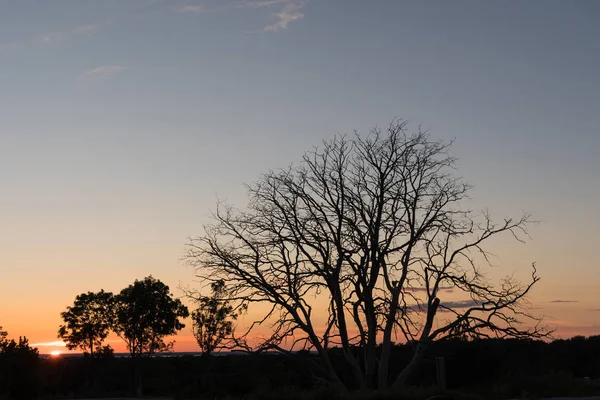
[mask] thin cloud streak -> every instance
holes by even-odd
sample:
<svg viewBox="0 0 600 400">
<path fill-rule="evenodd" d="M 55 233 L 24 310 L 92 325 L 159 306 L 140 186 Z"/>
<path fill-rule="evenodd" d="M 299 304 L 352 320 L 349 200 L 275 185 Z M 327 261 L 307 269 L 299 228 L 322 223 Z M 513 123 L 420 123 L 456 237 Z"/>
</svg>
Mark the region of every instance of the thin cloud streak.
<svg viewBox="0 0 600 400">
<path fill-rule="evenodd" d="M 197 14 L 203 11 L 204 11 L 204 7 L 201 5 L 186 5 L 177 9 L 177 12 L 182 13 L 192 13 Z"/>
<path fill-rule="evenodd" d="M 449 309 L 461 309 L 475 307 L 481 305 L 477 302 L 469 299 L 469 300 L 452 301 L 446 302 L 441 303 L 440 306 L 445 307 Z M 440 308 L 439 311 L 442 312 L 448 312 L 450 311 L 443 308 Z"/>
<path fill-rule="evenodd" d="M 407 287 L 406 290 L 410 292 L 426 292 L 427 290 L 427 288 L 423 287 Z M 450 286 L 441 286 L 437 288 L 439 292 L 444 291 L 449 292 L 453 292 L 454 288 Z"/>
<path fill-rule="evenodd" d="M 77 79 L 77 83 L 82 84 L 87 84 L 102 81 L 109 81 L 115 78 L 119 74 L 129 69 L 128 67 L 116 65 L 106 65 L 87 70 L 80 74 Z"/>
<path fill-rule="evenodd" d="M 465 309 L 473 307 L 480 306 L 480 305 L 477 301 L 470 299 L 465 300 L 451 301 L 441 303 L 437 311 L 440 312 L 450 312 L 450 310 L 461 309 Z M 416 304 L 408 305 L 407 308 L 410 311 L 424 311 L 427 309 L 427 305 L 424 303 L 420 304 Z"/>
<path fill-rule="evenodd" d="M 289 0 L 267 0 L 263 1 L 248 1 L 241 5 L 242 7 L 259 8 L 267 7 L 275 5 L 285 4 L 289 2 Z"/>
<path fill-rule="evenodd" d="M 35 347 L 66 347 L 66 343 L 63 341 L 58 340 L 60 341 L 55 341 L 41 342 L 29 344 L 32 346 Z M 115 339 L 111 339 L 113 340 L 105 340 L 104 343 L 119 343 L 122 341 Z"/>
<path fill-rule="evenodd" d="M 74 35 L 82 35 L 90 37 L 94 35 L 97 31 L 99 28 L 99 24 L 95 23 L 97 24 L 91 24 L 79 26 L 74 29 L 70 32 Z"/>
<path fill-rule="evenodd" d="M 66 343 L 62 341 L 52 341 L 50 342 L 43 342 L 35 343 L 31 344 L 31 346 L 36 347 L 66 347 Z"/>
<path fill-rule="evenodd" d="M 107 19 L 94 23 L 76 26 L 76 27 L 69 30 L 62 31 L 48 32 L 33 36 L 27 39 L 23 39 L 9 43 L 0 43 L 0 50 L 14 50 L 34 46 L 40 46 L 57 45 L 85 37 L 92 37 L 102 28 L 114 22 L 113 18 L 107 18 Z"/>
</svg>

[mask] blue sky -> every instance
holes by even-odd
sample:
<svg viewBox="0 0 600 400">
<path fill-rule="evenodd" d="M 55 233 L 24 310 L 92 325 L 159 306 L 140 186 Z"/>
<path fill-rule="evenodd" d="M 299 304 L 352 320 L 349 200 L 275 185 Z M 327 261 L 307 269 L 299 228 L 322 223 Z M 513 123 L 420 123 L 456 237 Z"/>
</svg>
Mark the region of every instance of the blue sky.
<svg viewBox="0 0 600 400">
<path fill-rule="evenodd" d="M 475 186 L 473 193 L 475 207 L 489 207 L 498 217 L 526 210 L 543 222 L 531 230 L 533 240 L 525 246 L 497 243 L 502 261 L 516 271 L 537 260 L 543 280 L 533 298 L 564 331 L 600 333 L 600 306 L 595 296 L 600 287 L 600 267 L 597 254 L 600 150 L 600 3 L 593 1 L 502 1 L 230 0 L 195 1 L 123 0 L 0 0 L 0 238 L 1 242 L 0 324 L 41 340 L 52 340 L 61 311 L 82 290 L 116 290 L 150 273 L 173 286 L 191 281 L 192 272 L 180 263 L 186 237 L 199 235 L 218 197 L 241 207 L 245 202 L 243 183 L 253 181 L 261 172 L 297 161 L 304 151 L 339 132 L 365 131 L 399 116 L 430 130 L 435 138 L 457 139 L 452 152 L 460 158 L 459 173 Z M 558 299 L 575 303 L 550 303 Z M 20 307 L 6 307 L 17 300 Z"/>
</svg>

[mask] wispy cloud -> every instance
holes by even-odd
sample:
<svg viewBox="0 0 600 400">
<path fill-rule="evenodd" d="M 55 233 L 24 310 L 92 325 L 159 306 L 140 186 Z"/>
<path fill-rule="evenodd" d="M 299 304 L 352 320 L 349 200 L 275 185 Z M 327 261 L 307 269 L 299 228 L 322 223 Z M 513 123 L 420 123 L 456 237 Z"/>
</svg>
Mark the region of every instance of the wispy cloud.
<svg viewBox="0 0 600 400">
<path fill-rule="evenodd" d="M 234 9 L 259 10 L 266 10 L 270 14 L 270 18 L 272 22 L 257 30 L 251 30 L 246 32 L 278 32 L 287 29 L 291 23 L 303 19 L 305 15 L 302 10 L 306 5 L 309 0 L 221 0 L 211 6 L 182 6 L 174 10 L 182 12 L 223 12 Z"/>
<path fill-rule="evenodd" d="M 467 300 L 463 300 L 443 302 L 440 304 L 440 308 L 438 308 L 438 312 L 450 312 L 450 310 L 464 309 L 479 306 L 480 304 L 474 300 L 469 299 Z M 418 311 L 422 312 L 427 309 L 427 305 L 425 303 L 421 304 L 412 304 L 407 306 L 409 311 Z"/>
<path fill-rule="evenodd" d="M 552 335 L 558 338 L 567 338 L 572 337 L 576 335 L 597 335 L 600 331 L 600 325 L 595 324 L 589 325 L 579 324 L 575 322 L 567 320 L 546 320 L 545 322 L 553 328 L 556 328 L 556 332 Z"/>
<path fill-rule="evenodd" d="M 479 306 L 480 305 L 478 302 L 469 299 L 469 300 L 452 301 L 440 303 L 442 304 L 440 305 L 449 309 L 461 309 Z M 442 307 L 439 311 L 441 312 L 448 311 L 443 308 Z"/>
<path fill-rule="evenodd" d="M 58 340 L 58 341 L 41 342 L 29 344 L 32 346 L 35 347 L 66 347 L 66 343 L 63 341 Z M 105 340 L 104 342 L 106 343 L 110 343 L 119 342 L 119 340 L 114 339 L 112 340 Z"/>
<path fill-rule="evenodd" d="M 425 292 L 428 290 L 424 287 L 407 287 L 406 290 L 410 292 Z M 440 286 L 438 289 L 438 291 L 444 291 L 451 292 L 453 291 L 453 287 L 449 286 Z"/>
<path fill-rule="evenodd" d="M 97 31 L 100 27 L 100 23 L 94 23 L 96 24 L 92 24 L 82 25 L 75 28 L 70 32 L 74 35 L 76 35 L 93 36 Z"/>
<path fill-rule="evenodd" d="M 558 299 L 560 300 L 553 300 L 549 302 L 551 303 L 578 303 L 578 301 L 576 300 L 562 300 Z"/>
<path fill-rule="evenodd" d="M 304 18 L 304 13 L 300 11 L 304 6 L 304 1 L 286 1 L 284 6 L 282 10 L 272 15 L 276 20 L 274 23 L 267 25 L 263 28 L 263 31 L 268 32 L 276 32 L 287 29 L 290 23 Z M 273 0 L 267 1 L 260 2 L 264 4 L 269 3 L 272 3 L 267 5 L 280 4 L 272 2 L 277 0 Z"/>
<path fill-rule="evenodd" d="M 289 0 L 264 0 L 262 1 L 248 1 L 242 4 L 242 6 L 253 8 L 258 8 L 267 7 L 275 5 L 285 4 L 289 2 Z"/>
<path fill-rule="evenodd" d="M 185 5 L 178 8 L 177 7 L 177 12 L 184 13 L 192 13 L 197 14 L 203 11 L 204 11 L 204 9 L 203 5 Z"/>
<path fill-rule="evenodd" d="M 64 347 L 67 345 L 62 341 L 52 341 L 50 342 L 43 342 L 35 343 L 31 344 L 31 346 L 36 347 Z"/>
<path fill-rule="evenodd" d="M 50 32 L 39 36 L 37 42 L 44 44 L 57 44 L 86 37 L 92 37 L 100 30 L 114 23 L 117 19 L 111 17 L 91 23 L 79 25 L 67 30 L 55 32 Z"/>
<path fill-rule="evenodd" d="M 128 67 L 116 65 L 106 65 L 87 70 L 81 73 L 77 79 L 77 84 L 88 84 L 97 82 L 102 81 L 109 81 L 115 78 L 119 74 L 127 70 Z"/>
<path fill-rule="evenodd" d="M 15 50 L 23 48 L 39 46 L 61 45 L 81 38 L 93 36 L 97 31 L 106 26 L 113 23 L 113 19 L 107 17 L 107 19 L 93 23 L 76 26 L 73 28 L 61 31 L 45 32 L 41 34 L 34 35 L 28 38 L 24 38 L 8 43 L 0 43 L 0 50 Z"/>
</svg>

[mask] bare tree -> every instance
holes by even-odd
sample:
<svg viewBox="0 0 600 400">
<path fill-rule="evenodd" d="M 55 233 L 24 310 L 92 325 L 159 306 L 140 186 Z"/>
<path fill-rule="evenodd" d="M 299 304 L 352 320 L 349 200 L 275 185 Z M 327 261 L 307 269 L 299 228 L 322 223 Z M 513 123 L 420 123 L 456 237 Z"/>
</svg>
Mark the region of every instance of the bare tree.
<svg viewBox="0 0 600 400">
<path fill-rule="evenodd" d="M 530 282 L 522 284 L 510 277 L 495 285 L 483 273 L 483 267 L 490 265 L 490 253 L 483 247 L 489 238 L 507 233 L 520 242 L 527 237 L 528 214 L 495 223 L 487 212 L 477 213 L 464 208 L 470 186 L 454 175 L 455 160 L 448 151 L 452 143 L 433 140 L 427 132 L 408 133 L 406 121 L 394 120 L 386 130 L 375 128 L 366 138 L 338 136 L 305 154 L 301 165 L 269 172 L 248 188 L 249 202 L 246 210 L 240 211 L 219 203 L 213 224 L 206 226 L 204 236 L 189 241 L 187 259 L 196 269 L 197 276 L 213 281 L 223 280 L 233 298 L 246 304 L 268 303 L 271 310 L 260 317 L 237 341 L 243 344 L 257 325 L 270 324 L 272 333 L 252 348 L 287 350 L 309 348 L 317 351 L 331 383 L 343 389 L 344 385 L 333 366 L 328 349 L 339 345 L 359 388 L 402 386 L 421 359 L 431 341 L 462 335 L 481 336 L 542 337 L 547 333 L 523 307 L 526 296 L 538 279 L 534 265 Z M 389 377 L 388 368 L 393 342 L 401 340 L 413 343 L 415 350 L 413 359 L 398 376 Z M 455 302 L 441 301 L 446 287 L 464 295 L 468 301 Z"/>
</svg>

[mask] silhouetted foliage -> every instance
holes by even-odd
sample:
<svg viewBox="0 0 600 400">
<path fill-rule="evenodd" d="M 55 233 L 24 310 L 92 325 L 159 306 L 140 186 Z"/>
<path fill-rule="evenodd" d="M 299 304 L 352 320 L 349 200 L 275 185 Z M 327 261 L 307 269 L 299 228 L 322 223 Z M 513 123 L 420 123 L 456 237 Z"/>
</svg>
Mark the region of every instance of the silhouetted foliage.
<svg viewBox="0 0 600 400">
<path fill-rule="evenodd" d="M 448 388 L 453 398 L 490 399 L 524 398 L 526 392 L 530 398 L 561 396 L 585 396 L 600 395 L 600 336 L 546 342 L 522 339 L 505 339 L 449 340 L 432 343 L 429 352 L 409 380 L 410 387 L 380 394 L 360 392 L 344 398 L 349 399 L 425 399 L 436 393 L 435 357 L 444 357 L 447 368 Z M 269 352 L 242 356 L 221 354 L 213 357 L 174 356 L 145 358 L 144 383 L 147 396 L 183 399 L 323 399 L 334 400 L 340 398 L 323 386 L 313 363 L 321 362 L 315 353 L 303 352 L 276 355 Z M 45 398 L 79 398 L 124 397 L 130 392 L 129 369 L 131 360 L 127 358 L 96 359 L 94 364 L 83 358 L 67 357 L 40 359 L 39 377 L 34 379 L 34 374 L 29 371 L 21 381 L 29 380 L 27 389 Z M 413 357 L 411 344 L 392 346 L 390 373 L 396 373 Z M 342 379 L 352 379 L 352 372 L 344 361 L 343 350 L 333 347 L 329 353 Z M 96 376 L 93 388 L 86 386 L 83 379 L 93 370 Z"/>
<path fill-rule="evenodd" d="M 305 154 L 301 163 L 283 170 L 268 172 L 248 188 L 250 200 L 247 208 L 241 212 L 219 203 L 213 224 L 205 227 L 205 235 L 189 242 L 187 260 L 197 268 L 197 277 L 213 282 L 224 281 L 235 302 L 270 304 L 270 309 L 250 325 L 250 329 L 237 338 L 238 345 L 252 351 L 300 349 L 313 349 L 320 355 L 324 376 L 342 391 L 349 386 L 385 389 L 391 382 L 397 388 L 403 386 L 424 359 L 427 349 L 435 340 L 459 337 L 544 337 L 548 332 L 522 306 L 526 295 L 539 279 L 533 266 L 530 280 L 523 285 L 509 276 L 494 285 L 481 270 L 489 264 L 489 255 L 484 246 L 494 236 L 506 234 L 521 242 L 526 237 L 529 215 L 494 222 L 487 211 L 476 213 L 464 208 L 470 187 L 454 174 L 456 159 L 448 154 L 451 144 L 432 139 L 427 132 L 408 133 L 405 121 L 394 121 L 385 132 L 375 128 L 367 138 L 338 136 Z M 389 374 L 392 340 L 404 340 L 414 344 L 414 355 L 393 375 Z M 328 349 L 338 346 L 352 378 L 342 380 Z M 253 328 L 268 323 L 272 333 L 255 347 L 246 342 Z M 312 310 L 324 303 L 328 306 L 328 319 L 319 324 Z M 445 289 L 464 296 L 460 302 L 444 301 Z"/>
<path fill-rule="evenodd" d="M 64 340 L 68 349 L 73 350 L 78 348 L 85 352 L 89 350 L 89 354 L 93 357 L 100 351 L 107 351 L 101 346 L 108 335 L 114 319 L 113 309 L 114 303 L 114 298 L 112 293 L 102 290 L 97 293 L 90 292 L 84 293 L 77 296 L 72 306 L 68 306 L 66 311 L 62 312 L 61 316 L 65 324 L 59 327 L 58 337 Z"/>
<path fill-rule="evenodd" d="M 165 343 L 164 338 L 177 332 L 185 327 L 181 319 L 189 316 L 189 312 L 186 306 L 179 300 L 172 297 L 168 285 L 150 276 L 141 281 L 137 280 L 132 284 L 125 288 L 115 296 L 115 319 L 114 330 L 125 342 L 133 361 L 132 368 L 133 375 L 132 380 L 136 396 L 143 395 L 142 372 L 143 364 L 140 358 L 144 354 L 151 355 L 158 352 L 171 351 L 173 343 Z"/>
<path fill-rule="evenodd" d="M 114 350 L 110 345 L 106 345 L 99 348 L 98 349 L 96 353 L 96 357 L 99 358 L 103 359 L 112 358 L 114 357 Z"/>
<path fill-rule="evenodd" d="M 8 346 L 9 342 L 8 338 L 8 334 L 7 331 L 3 331 L 1 325 L 0 328 L 0 353 L 4 353 L 4 351 Z"/>
<path fill-rule="evenodd" d="M 38 350 L 30 346 L 26 337 L 19 337 L 18 342 L 13 339 L 9 340 L 5 331 L 0 327 L 0 398 L 5 397 L 17 399 L 28 399 L 36 397 L 40 388 L 39 382 L 38 357 Z"/>
<path fill-rule="evenodd" d="M 225 290 L 225 285 L 223 281 L 218 281 L 211 284 L 212 296 L 199 296 L 194 298 L 197 304 L 197 309 L 192 312 L 191 317 L 193 325 L 193 333 L 201 350 L 204 355 L 209 355 L 214 351 L 220 348 L 224 341 L 232 335 L 234 331 L 233 320 L 237 319 L 240 310 L 236 309 L 231 303 L 229 293 Z"/>
<path fill-rule="evenodd" d="M 165 343 L 164 338 L 177 332 L 186 326 L 180 320 L 189 316 L 189 312 L 186 306 L 178 299 L 173 298 L 167 285 L 151 276 L 137 280 L 115 296 L 115 321 L 114 330 L 125 342 L 132 357 L 140 356 L 145 353 L 152 354 L 156 352 L 167 351 L 171 349 L 173 343 Z"/>
</svg>

